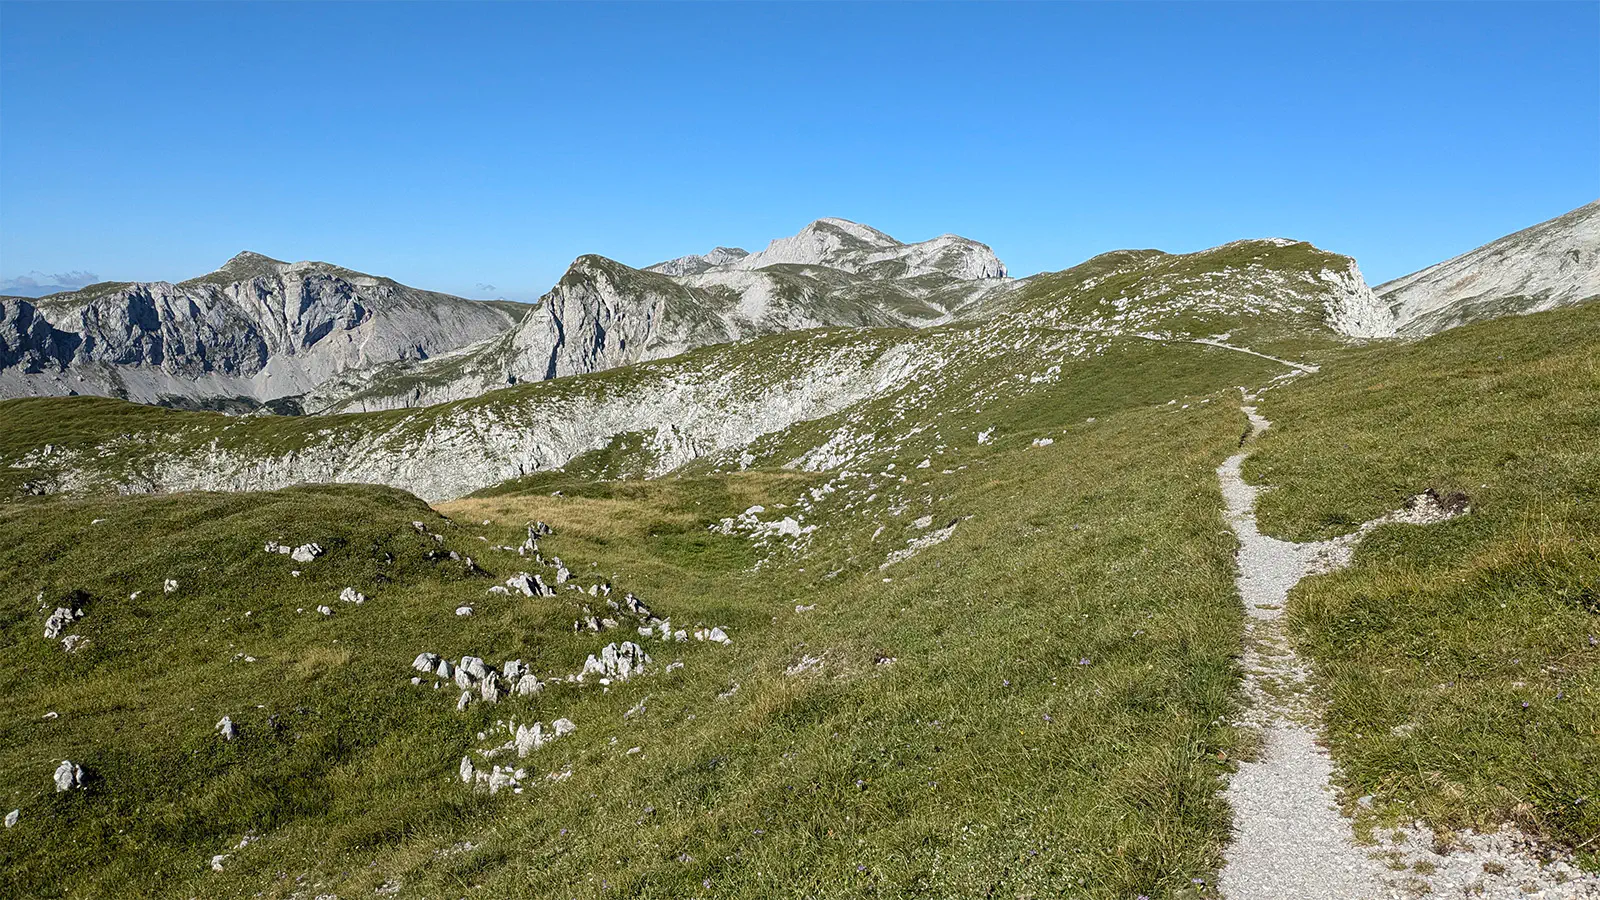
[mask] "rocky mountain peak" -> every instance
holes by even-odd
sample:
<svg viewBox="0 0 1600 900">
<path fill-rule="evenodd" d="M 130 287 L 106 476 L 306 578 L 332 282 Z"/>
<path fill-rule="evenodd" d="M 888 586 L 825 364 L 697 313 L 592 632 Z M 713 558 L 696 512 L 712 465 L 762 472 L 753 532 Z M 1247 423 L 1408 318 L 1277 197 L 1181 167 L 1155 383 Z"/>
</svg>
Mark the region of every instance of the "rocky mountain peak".
<svg viewBox="0 0 1600 900">
<path fill-rule="evenodd" d="M 699 274 L 713 268 L 727 265 L 749 255 L 743 248 L 718 246 L 708 253 L 683 256 L 646 267 L 645 271 L 650 271 L 672 276 L 681 276 Z"/>
<path fill-rule="evenodd" d="M 279 273 L 290 264 L 253 251 L 244 250 L 232 257 L 221 267 L 213 272 L 211 276 L 226 275 L 232 280 L 245 280 L 249 278 Z"/>
</svg>

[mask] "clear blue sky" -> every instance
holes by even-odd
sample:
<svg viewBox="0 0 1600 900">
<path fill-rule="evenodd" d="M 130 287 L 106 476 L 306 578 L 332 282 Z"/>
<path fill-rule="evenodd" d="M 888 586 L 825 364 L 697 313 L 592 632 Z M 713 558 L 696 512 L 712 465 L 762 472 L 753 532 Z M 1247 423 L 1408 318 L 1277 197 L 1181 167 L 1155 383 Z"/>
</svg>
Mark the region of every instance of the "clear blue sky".
<svg viewBox="0 0 1600 900">
<path fill-rule="evenodd" d="M 318 258 L 438 290 L 532 298 L 553 284 L 574 256 L 595 251 L 637 266 L 726 243 L 754 250 L 822 215 L 860 220 L 909 241 L 954 231 L 991 244 L 1017 275 L 1062 268 L 1122 246 L 1188 251 L 1243 237 L 1287 235 L 1355 256 L 1375 284 L 1600 197 L 1600 3 L 911 5 L 907 4 L 97 4 L 0 2 L 0 278 L 88 270 L 103 279 L 176 279 L 206 272 L 243 248 L 287 259 Z"/>
</svg>

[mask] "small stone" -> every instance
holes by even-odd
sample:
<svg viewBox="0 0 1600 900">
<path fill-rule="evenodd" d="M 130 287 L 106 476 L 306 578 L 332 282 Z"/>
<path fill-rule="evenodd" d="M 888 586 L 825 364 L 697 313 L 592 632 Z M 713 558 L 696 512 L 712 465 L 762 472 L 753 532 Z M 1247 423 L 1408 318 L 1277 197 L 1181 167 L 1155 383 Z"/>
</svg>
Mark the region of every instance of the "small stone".
<svg viewBox="0 0 1600 900">
<path fill-rule="evenodd" d="M 330 607 L 326 606 L 317 606 L 317 612 L 324 616 L 332 616 L 334 613 Z"/>
<path fill-rule="evenodd" d="M 310 562 L 324 552 L 320 545 L 313 543 L 308 543 L 295 548 L 290 552 L 291 559 L 297 562 L 304 563 Z"/>
<path fill-rule="evenodd" d="M 440 660 L 435 673 L 438 677 L 448 679 L 453 677 L 454 669 L 449 660 Z"/>
<path fill-rule="evenodd" d="M 174 579 L 166 579 L 164 582 L 164 593 L 169 594 L 173 593 L 178 589 L 179 585 L 178 581 Z"/>
<path fill-rule="evenodd" d="M 457 705 L 457 710 L 462 711 L 466 710 L 471 702 L 472 696 L 470 691 L 464 690 L 459 697 Z"/>
<path fill-rule="evenodd" d="M 83 781 L 83 770 L 81 766 L 68 760 L 63 760 L 55 771 L 53 776 L 56 792 L 63 792 L 82 785 Z"/>
<path fill-rule="evenodd" d="M 350 587 L 344 587 L 338 597 L 341 601 L 358 605 L 364 603 L 366 598 L 364 594 L 356 591 Z"/>
<path fill-rule="evenodd" d="M 222 872 L 224 868 L 223 864 L 227 858 L 227 854 L 217 854 L 212 857 L 210 861 L 210 866 L 213 871 L 218 872 Z"/>
<path fill-rule="evenodd" d="M 237 736 L 238 730 L 229 716 L 224 716 L 216 725 L 216 732 L 226 741 L 231 741 Z"/>
<path fill-rule="evenodd" d="M 515 693 L 520 696 L 530 696 L 540 691 L 543 686 L 535 676 L 531 674 L 523 674 L 516 682 Z"/>
<path fill-rule="evenodd" d="M 461 761 L 458 771 L 460 779 L 464 783 L 472 783 L 475 773 L 473 765 L 469 757 L 464 756 Z"/>
<path fill-rule="evenodd" d="M 439 657 L 435 654 L 429 652 L 425 652 L 418 655 L 413 663 L 413 669 L 420 672 L 430 672 L 436 667 L 439 661 Z"/>
<path fill-rule="evenodd" d="M 456 608 L 455 615 L 462 617 L 467 617 L 473 615 L 473 608 L 470 606 L 463 606 Z"/>
<path fill-rule="evenodd" d="M 20 819 L 20 809 L 14 809 L 5 816 L 4 824 L 7 829 L 14 827 Z"/>
<path fill-rule="evenodd" d="M 552 724 L 552 728 L 556 736 L 562 736 L 572 733 L 576 730 L 576 726 L 571 720 L 564 718 L 558 718 Z"/>
<path fill-rule="evenodd" d="M 731 644 L 731 638 L 719 627 L 713 627 L 707 635 L 707 639 L 713 642 L 725 645 Z"/>
</svg>

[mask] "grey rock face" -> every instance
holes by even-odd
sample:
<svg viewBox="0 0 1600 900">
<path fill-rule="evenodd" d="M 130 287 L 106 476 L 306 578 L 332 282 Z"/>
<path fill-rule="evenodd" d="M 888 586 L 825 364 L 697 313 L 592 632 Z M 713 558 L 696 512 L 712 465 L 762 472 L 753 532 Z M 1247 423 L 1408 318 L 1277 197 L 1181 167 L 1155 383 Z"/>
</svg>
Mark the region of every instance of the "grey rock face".
<svg viewBox="0 0 1600 900">
<path fill-rule="evenodd" d="M 184 282 L 108 283 L 33 300 L 0 297 L 0 397 L 94 394 L 169 405 L 255 404 L 303 394 L 340 372 L 396 360 L 427 358 L 497 334 L 513 324 L 514 314 L 495 306 L 417 289 L 319 262 L 285 263 L 246 251 L 212 274 Z"/>
<path fill-rule="evenodd" d="M 319 411 L 365 411 L 428 405 L 473 397 L 508 385 L 599 371 L 678 355 L 694 348 L 768 334 L 827 326 L 908 327 L 948 322 L 958 309 L 1009 285 L 1004 266 L 987 246 L 951 234 L 909 246 L 867 227 L 839 219 L 824 219 L 754 255 L 722 248 L 703 257 L 687 257 L 639 270 L 595 254 L 577 258 L 557 285 L 515 327 L 500 337 L 440 358 L 355 371 L 327 383 L 306 399 L 306 408 Z"/>
<path fill-rule="evenodd" d="M 1424 336 L 1462 324 L 1508 314 L 1531 313 L 1600 297 L 1600 200 L 1566 214 L 1512 234 L 1444 262 L 1378 286 L 1375 291 L 1396 319 L 1401 335 Z"/>
<path fill-rule="evenodd" d="M 740 248 L 718 247 L 703 255 L 689 255 L 649 266 L 644 270 L 672 276 L 679 276 L 699 274 L 709 269 L 730 264 L 748 256 L 748 252 Z"/>
</svg>

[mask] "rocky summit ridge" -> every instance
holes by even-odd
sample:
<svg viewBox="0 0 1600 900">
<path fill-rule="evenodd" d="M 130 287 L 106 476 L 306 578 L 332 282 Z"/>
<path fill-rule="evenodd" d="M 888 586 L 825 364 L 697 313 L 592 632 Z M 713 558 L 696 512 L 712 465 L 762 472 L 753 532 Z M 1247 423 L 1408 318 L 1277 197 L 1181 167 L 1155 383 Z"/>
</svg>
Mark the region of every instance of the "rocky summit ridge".
<svg viewBox="0 0 1600 900">
<path fill-rule="evenodd" d="M 286 262 L 246 250 L 214 272 L 181 282 L 105 283 L 38 299 L 0 297 L 0 398 L 92 393 L 159 405 L 244 411 L 266 404 L 279 411 L 330 412 L 407 408 L 465 399 L 513 385 L 601 371 L 679 355 L 693 349 L 785 332 L 834 327 L 921 328 L 981 320 L 1047 299 L 1064 310 L 1094 296 L 1102 307 L 1087 319 L 1116 325 L 1170 320 L 1182 310 L 1202 314 L 1220 330 L 1291 318 L 1342 341 L 1418 337 L 1471 321 L 1582 301 L 1600 294 L 1600 201 L 1372 290 L 1354 262 L 1284 238 L 1236 242 L 1193 255 L 1119 250 L 1062 272 L 1013 279 L 989 246 L 951 233 L 909 244 L 869 226 L 839 218 L 821 218 L 755 253 L 727 246 L 638 268 L 598 255 L 581 255 L 535 305 L 483 304 L 319 262 Z M 1101 296 L 1107 283 L 1118 287 L 1117 297 Z M 1250 269 L 1270 255 L 1271 269 Z"/>
<path fill-rule="evenodd" d="M 302 395 L 339 373 L 401 359 L 424 359 L 497 334 L 513 323 L 513 313 L 499 307 L 409 286 L 320 262 L 286 263 L 248 250 L 207 275 L 180 282 L 103 283 L 34 300 L 0 297 L 0 397 L 82 394 L 114 396 L 143 403 L 242 410 Z"/>
</svg>

